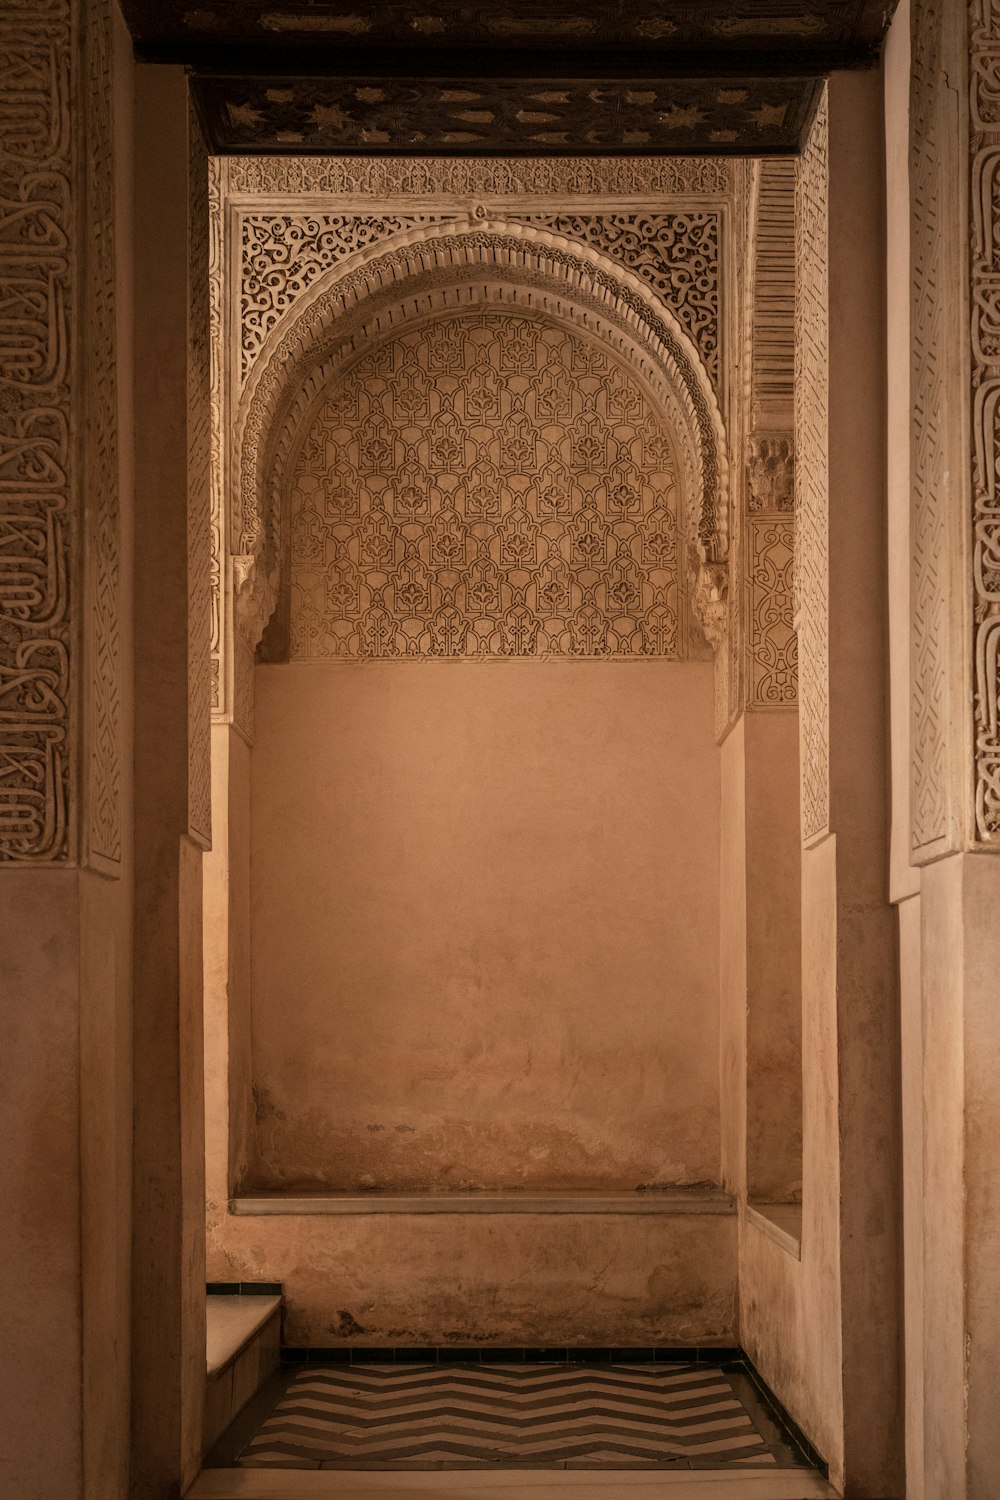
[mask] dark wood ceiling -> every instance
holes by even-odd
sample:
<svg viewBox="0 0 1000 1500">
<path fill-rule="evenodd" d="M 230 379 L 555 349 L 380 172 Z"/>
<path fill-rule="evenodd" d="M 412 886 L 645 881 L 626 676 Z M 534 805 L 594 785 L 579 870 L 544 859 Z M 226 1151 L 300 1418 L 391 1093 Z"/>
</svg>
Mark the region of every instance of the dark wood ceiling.
<svg viewBox="0 0 1000 1500">
<path fill-rule="evenodd" d="M 503 0 L 478 5 L 452 0 L 206 0 L 121 0 L 140 59 L 185 64 L 193 71 L 195 96 L 214 150 L 221 152 L 472 154 L 766 153 L 795 151 L 810 117 L 820 80 L 834 68 L 868 67 L 875 61 L 896 0 Z"/>
</svg>

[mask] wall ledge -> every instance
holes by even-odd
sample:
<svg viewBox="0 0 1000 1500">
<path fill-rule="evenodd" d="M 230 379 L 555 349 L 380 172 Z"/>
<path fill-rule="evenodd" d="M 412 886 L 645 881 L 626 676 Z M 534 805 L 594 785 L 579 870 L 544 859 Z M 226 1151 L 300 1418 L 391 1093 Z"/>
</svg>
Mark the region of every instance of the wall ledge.
<svg viewBox="0 0 1000 1500">
<path fill-rule="evenodd" d="M 359 1193 L 337 1192 L 298 1193 L 278 1192 L 240 1195 L 229 1200 L 229 1213 L 237 1216 L 363 1215 L 489 1214 L 720 1215 L 735 1214 L 734 1197 L 719 1188 L 675 1188 L 667 1189 L 581 1192 L 538 1192 L 514 1190 L 493 1192 L 405 1193 L 373 1191 Z"/>
<path fill-rule="evenodd" d="M 802 1203 L 780 1203 L 760 1202 L 755 1204 L 748 1203 L 746 1209 L 746 1221 L 766 1237 L 772 1240 L 796 1260 L 801 1260 Z"/>
</svg>

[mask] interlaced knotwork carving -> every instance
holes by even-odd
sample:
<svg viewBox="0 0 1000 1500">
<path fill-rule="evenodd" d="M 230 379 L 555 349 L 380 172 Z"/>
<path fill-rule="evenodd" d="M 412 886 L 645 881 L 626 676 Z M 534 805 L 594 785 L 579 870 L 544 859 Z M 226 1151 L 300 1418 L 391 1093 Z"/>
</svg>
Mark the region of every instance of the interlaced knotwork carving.
<svg viewBox="0 0 1000 1500">
<path fill-rule="evenodd" d="M 720 266 L 720 215 L 712 210 L 657 213 L 599 214 L 569 213 L 530 216 L 529 222 L 545 224 L 560 233 L 596 246 L 648 283 L 677 316 L 698 348 L 713 381 L 718 381 Z"/>
<path fill-rule="evenodd" d="M 796 591 L 799 662 L 802 839 L 808 844 L 817 840 L 829 830 L 829 630 L 828 437 L 828 236 L 827 105 L 824 97 L 799 164 L 796 197 L 796 230 L 798 279 L 795 336 L 796 541 L 797 545 Z"/>
<path fill-rule="evenodd" d="M 0 134 L 0 861 L 63 862 L 71 855 L 69 794 L 71 754 L 71 614 L 69 550 L 74 527 L 75 462 L 71 446 L 69 336 L 75 238 L 70 107 L 71 15 L 68 0 L 39 0 L 30 7 L 10 3 L 0 6 L 0 71 L 4 80 L 3 130 Z"/>
<path fill-rule="evenodd" d="M 794 527 L 791 516 L 771 517 L 753 517 L 748 526 L 749 566 L 747 580 L 748 621 L 747 625 L 749 668 L 748 700 L 754 707 L 794 705 L 797 699 L 798 651 L 793 615 Z"/>
<path fill-rule="evenodd" d="M 974 635 L 975 825 L 979 841 L 1000 846 L 1000 127 L 1000 3 L 996 0 L 973 0 L 970 5 L 971 265 L 973 416 L 974 453 L 972 539 Z"/>
<path fill-rule="evenodd" d="M 291 480 L 291 656 L 296 657 L 675 656 L 679 655 L 678 476 L 673 436 L 634 376 L 605 348 L 539 316 L 482 308 L 400 334 L 361 356 L 322 398 L 304 437 Z"/>
</svg>

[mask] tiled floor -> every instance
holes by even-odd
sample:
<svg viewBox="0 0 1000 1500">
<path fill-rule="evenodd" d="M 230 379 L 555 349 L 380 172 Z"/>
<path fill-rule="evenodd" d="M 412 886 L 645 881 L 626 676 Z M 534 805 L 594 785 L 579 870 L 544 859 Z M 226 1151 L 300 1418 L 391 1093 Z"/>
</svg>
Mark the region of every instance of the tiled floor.
<svg viewBox="0 0 1000 1500">
<path fill-rule="evenodd" d="M 533 1364 L 309 1366 L 284 1370 L 234 1425 L 210 1461 L 243 1469 L 427 1470 L 594 1469 L 788 1469 L 804 1462 L 785 1441 L 743 1373 L 700 1364 L 622 1364 L 603 1365 Z"/>
</svg>

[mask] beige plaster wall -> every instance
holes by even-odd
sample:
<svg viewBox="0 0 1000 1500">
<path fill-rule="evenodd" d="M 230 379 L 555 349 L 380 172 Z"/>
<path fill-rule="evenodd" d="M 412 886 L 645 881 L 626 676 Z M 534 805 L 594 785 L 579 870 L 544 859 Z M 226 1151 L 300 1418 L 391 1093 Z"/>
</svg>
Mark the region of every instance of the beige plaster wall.
<svg viewBox="0 0 1000 1500">
<path fill-rule="evenodd" d="M 820 737 L 829 789 L 829 832 L 802 852 L 803 1207 L 800 1261 L 769 1239 L 749 1220 L 740 1226 L 741 1340 L 763 1375 L 830 1464 L 832 1481 L 854 1496 L 896 1498 L 902 1489 L 899 1005 L 896 940 L 889 902 L 886 649 L 885 410 L 886 353 L 881 315 L 885 292 L 882 80 L 875 74 L 834 74 L 829 91 L 829 513 L 820 563 L 830 585 L 828 660 L 819 663 L 828 695 Z"/>
<path fill-rule="evenodd" d="M 735 1259 L 736 1219 L 731 1216 L 556 1214 L 425 1215 L 372 1214 L 360 1216 L 231 1217 L 215 1231 L 212 1264 L 227 1278 L 282 1279 L 286 1297 L 285 1343 L 292 1346 L 375 1345 L 613 1346 L 731 1344 L 736 1341 Z"/>
<path fill-rule="evenodd" d="M 801 882 L 798 798 L 799 752 L 797 711 L 749 712 L 744 728 L 747 1010 L 746 1023 L 747 1131 L 747 1190 L 752 1199 L 783 1202 L 799 1199 L 802 1185 L 802 1022 L 800 886 Z"/>
<path fill-rule="evenodd" d="M 292 664 L 258 668 L 252 811 L 253 1063 L 258 1116 L 257 1184 L 266 1187 L 631 1187 L 718 1180 L 718 761 L 712 738 L 712 672 L 709 664 L 587 662 Z"/>
<path fill-rule="evenodd" d="M 190 834 L 189 805 L 188 297 L 189 122 L 186 74 L 181 68 L 144 65 L 136 68 L 134 234 L 136 320 L 134 402 L 135 436 L 135 804 L 134 1091 L 132 1427 L 132 1487 L 137 1495 L 177 1494 L 192 1481 L 200 1463 L 205 1377 L 205 1167 L 202 918 L 202 850 Z M 205 667 L 210 648 L 205 620 Z"/>
</svg>

